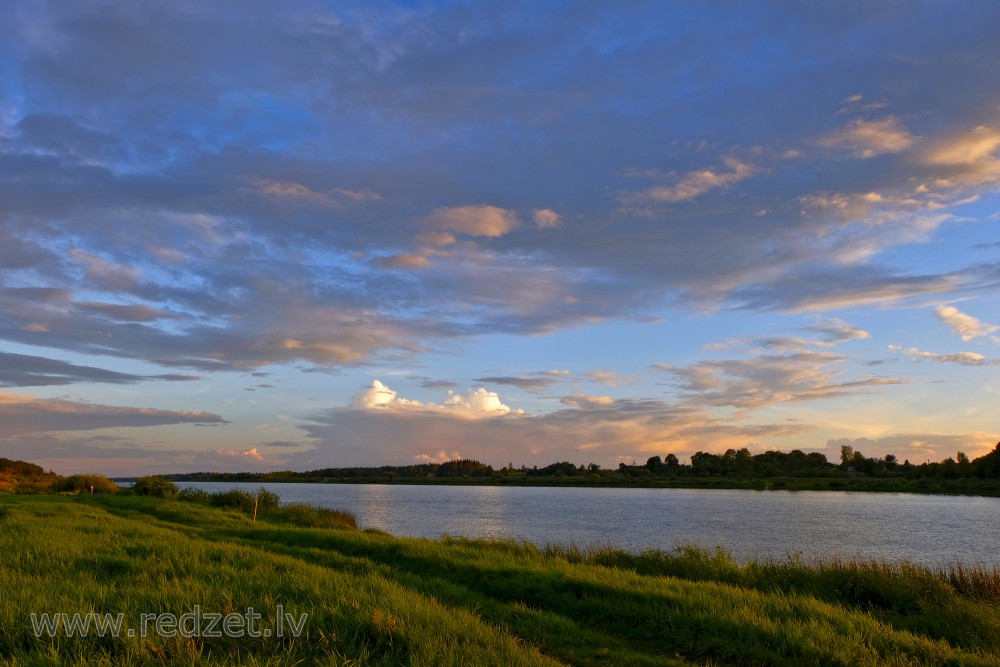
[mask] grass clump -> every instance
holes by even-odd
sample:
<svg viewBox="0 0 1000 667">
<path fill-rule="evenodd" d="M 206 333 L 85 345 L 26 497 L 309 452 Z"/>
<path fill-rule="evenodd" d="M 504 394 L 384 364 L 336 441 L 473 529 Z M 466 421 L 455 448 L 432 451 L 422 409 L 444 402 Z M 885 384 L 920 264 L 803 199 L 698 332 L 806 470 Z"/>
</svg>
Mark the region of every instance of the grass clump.
<svg viewBox="0 0 1000 667">
<path fill-rule="evenodd" d="M 263 516 L 266 520 L 274 523 L 313 528 L 356 529 L 357 525 L 356 518 L 350 513 L 338 510 L 317 507 L 302 503 L 290 503 L 270 510 Z"/>
<path fill-rule="evenodd" d="M 178 495 L 178 499 L 202 505 L 223 508 L 232 508 L 246 514 L 256 513 L 257 519 L 279 524 L 316 528 L 357 528 L 356 518 L 352 514 L 339 510 L 317 507 L 303 503 L 295 503 L 281 504 L 279 495 L 262 487 L 253 493 L 243 489 L 233 489 L 211 493 L 202 489 L 184 488 Z"/>
</svg>

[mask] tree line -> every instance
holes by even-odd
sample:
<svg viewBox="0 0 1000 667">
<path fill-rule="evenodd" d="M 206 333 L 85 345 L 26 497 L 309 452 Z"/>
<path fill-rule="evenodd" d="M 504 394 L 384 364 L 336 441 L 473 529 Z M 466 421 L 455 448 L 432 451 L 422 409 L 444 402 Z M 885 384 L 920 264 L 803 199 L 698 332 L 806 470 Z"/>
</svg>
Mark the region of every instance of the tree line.
<svg viewBox="0 0 1000 667">
<path fill-rule="evenodd" d="M 794 450 L 789 452 L 771 451 L 753 454 L 747 448 L 727 450 L 720 454 L 698 451 L 690 457 L 690 463 L 682 463 L 674 453 L 649 457 L 645 463 L 620 463 L 617 469 L 606 469 L 595 463 L 584 464 L 562 461 L 543 466 L 515 467 L 512 463 L 498 469 L 473 459 L 394 466 L 324 468 L 304 472 L 284 471 L 261 473 L 213 473 L 203 472 L 167 475 L 175 481 L 275 481 L 394 479 L 409 480 L 432 478 L 480 478 L 513 477 L 543 478 L 586 477 L 597 478 L 624 477 L 680 478 L 691 477 L 767 478 L 782 477 L 816 478 L 856 476 L 953 479 L 965 477 L 1000 478 L 1000 442 L 992 452 L 971 461 L 962 451 L 939 462 L 912 463 L 906 459 L 901 463 L 893 453 L 882 457 L 869 457 L 847 445 L 841 447 L 840 463 L 830 462 L 823 453 Z"/>
</svg>

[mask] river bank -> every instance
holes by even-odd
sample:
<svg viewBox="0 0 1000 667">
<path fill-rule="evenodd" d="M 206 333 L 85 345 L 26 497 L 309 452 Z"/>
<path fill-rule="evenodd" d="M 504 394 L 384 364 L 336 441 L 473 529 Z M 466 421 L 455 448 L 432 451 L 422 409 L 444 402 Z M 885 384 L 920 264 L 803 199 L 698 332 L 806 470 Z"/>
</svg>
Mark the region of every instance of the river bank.
<svg viewBox="0 0 1000 667">
<path fill-rule="evenodd" d="M 498 540 L 396 538 L 381 531 L 301 527 L 262 517 L 255 523 L 249 514 L 176 500 L 122 495 L 0 496 L 0 586 L 9 593 L 0 602 L 0 664 L 39 662 L 145 664 L 361 664 L 687 665 L 692 664 L 1000 664 L 1000 588 L 996 571 L 959 566 L 936 571 L 903 563 L 804 562 L 738 562 L 723 552 L 691 548 L 634 555 L 609 548 L 585 551 Z M 138 627 L 141 614 L 230 614 L 252 609 L 264 614 L 263 627 L 273 630 L 276 607 L 297 623 L 305 616 L 299 637 L 164 636 L 154 631 L 142 636 L 35 637 L 28 613 L 122 613 L 126 629 Z"/>
</svg>

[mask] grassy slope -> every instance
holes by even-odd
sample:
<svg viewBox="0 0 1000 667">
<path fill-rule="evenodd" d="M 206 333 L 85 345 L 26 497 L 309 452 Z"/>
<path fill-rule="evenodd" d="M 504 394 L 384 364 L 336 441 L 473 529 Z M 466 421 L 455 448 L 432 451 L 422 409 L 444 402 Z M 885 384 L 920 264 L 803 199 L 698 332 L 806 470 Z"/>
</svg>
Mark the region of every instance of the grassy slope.
<svg viewBox="0 0 1000 667">
<path fill-rule="evenodd" d="M 228 664 L 605 665 L 759 664 L 763 665 L 1000 664 L 1000 614 L 997 581 L 984 573 L 962 588 L 918 568 L 833 564 L 813 569 L 796 563 L 739 565 L 722 555 L 693 551 L 635 556 L 613 551 L 585 553 L 504 542 L 398 539 L 378 532 L 291 527 L 251 522 L 237 513 L 180 502 L 134 497 L 0 497 L 0 664 Z M 306 635 L 298 639 L 99 638 L 34 638 L 28 612 L 125 612 L 127 624 L 138 626 L 139 612 L 236 611 L 251 606 L 266 616 L 278 603 L 295 616 L 307 611 Z"/>
</svg>

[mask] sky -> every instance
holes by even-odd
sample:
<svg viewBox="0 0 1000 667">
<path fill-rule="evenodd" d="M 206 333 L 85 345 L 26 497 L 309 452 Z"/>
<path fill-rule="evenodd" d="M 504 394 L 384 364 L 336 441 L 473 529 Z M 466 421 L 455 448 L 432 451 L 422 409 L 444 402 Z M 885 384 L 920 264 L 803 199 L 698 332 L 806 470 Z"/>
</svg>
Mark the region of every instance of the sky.
<svg viewBox="0 0 1000 667">
<path fill-rule="evenodd" d="M 63 474 L 296 470 L 476 459 L 492 465 L 617 464 L 737 448 L 817 451 L 838 462 L 840 446 L 917 463 L 989 452 L 1000 438 L 1000 136 L 1000 4 L 978 2 L 349 2 L 237 0 L 6 0 L 0 8 L 0 456 L 34 461 Z"/>
</svg>

